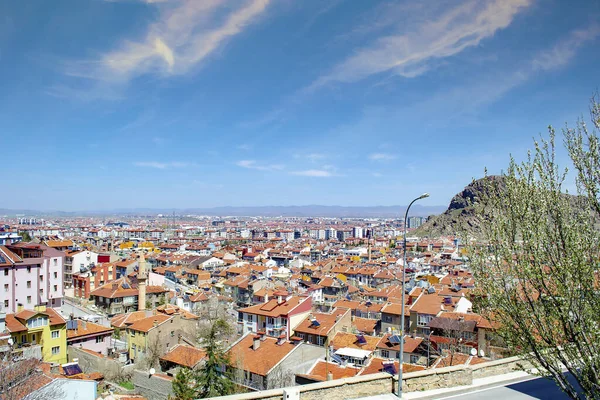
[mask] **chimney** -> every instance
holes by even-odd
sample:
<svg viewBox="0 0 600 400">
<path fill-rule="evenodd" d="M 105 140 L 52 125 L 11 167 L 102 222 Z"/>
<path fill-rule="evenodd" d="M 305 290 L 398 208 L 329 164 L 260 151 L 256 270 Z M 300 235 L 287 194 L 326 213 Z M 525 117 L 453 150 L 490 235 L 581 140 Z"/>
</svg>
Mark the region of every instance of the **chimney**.
<svg viewBox="0 0 600 400">
<path fill-rule="evenodd" d="M 87 321 L 85 320 L 81 320 L 81 322 L 82 330 L 86 330 L 87 328 Z"/>
<path fill-rule="evenodd" d="M 253 350 L 255 351 L 259 349 L 260 348 L 260 344 L 261 340 L 260 341 L 260 336 L 254 336 L 253 341 Z"/>
<path fill-rule="evenodd" d="M 327 373 L 327 381 L 329 381 L 333 380 L 333 375 L 330 371 L 328 372 Z"/>
<path fill-rule="evenodd" d="M 279 305 L 284 303 L 283 296 L 281 295 L 278 296 L 278 301 L 277 301 Z"/>
<path fill-rule="evenodd" d="M 153 326 L 156 327 L 158 326 L 158 321 L 156 320 L 153 321 Z"/>
<path fill-rule="evenodd" d="M 285 336 L 280 336 L 282 337 L 279 337 L 277 341 L 277 345 L 283 345 L 286 341 L 286 340 Z"/>
<path fill-rule="evenodd" d="M 55 363 L 52 363 L 50 369 L 50 373 L 52 374 L 56 374 L 56 375 L 60 374 L 60 371 L 59 364 Z"/>
</svg>

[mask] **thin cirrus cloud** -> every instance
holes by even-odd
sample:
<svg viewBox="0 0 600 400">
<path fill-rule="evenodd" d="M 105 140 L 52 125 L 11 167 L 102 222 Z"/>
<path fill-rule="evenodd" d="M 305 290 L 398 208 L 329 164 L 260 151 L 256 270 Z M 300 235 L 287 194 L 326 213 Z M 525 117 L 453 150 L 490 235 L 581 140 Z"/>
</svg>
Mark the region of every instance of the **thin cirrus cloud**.
<svg viewBox="0 0 600 400">
<path fill-rule="evenodd" d="M 324 169 L 308 169 L 310 170 L 293 171 L 289 174 L 293 175 L 311 177 L 331 177 L 335 175 L 332 171 Z"/>
<path fill-rule="evenodd" d="M 368 158 L 371 160 L 376 161 L 387 161 L 392 160 L 397 158 L 398 157 L 392 154 L 382 153 L 372 153 L 374 154 L 370 154 Z"/>
<path fill-rule="evenodd" d="M 234 3 L 239 7 L 232 7 L 224 0 L 174 0 L 170 1 L 144 0 L 143 2 L 159 8 L 158 20 L 148 26 L 141 39 L 133 40 L 124 40 L 114 49 L 102 55 L 98 61 L 73 63 L 67 69 L 67 75 L 78 77 L 115 82 L 126 82 L 133 78 L 146 74 L 157 74 L 165 76 L 184 74 L 204 60 L 228 40 L 240 33 L 266 10 L 270 0 L 247 0 Z"/>
<path fill-rule="evenodd" d="M 351 56 L 335 66 L 330 72 L 321 76 L 304 90 L 308 92 L 313 91 L 327 84 L 334 82 L 350 83 L 359 81 L 373 75 L 388 71 L 409 78 L 416 77 L 428 71 L 436 60 L 453 56 L 470 47 L 479 45 L 481 41 L 492 36 L 499 30 L 509 26 L 517 14 L 528 7 L 534 0 L 491 0 L 485 1 L 469 0 L 461 4 L 445 10 L 433 19 L 424 21 L 416 19 L 416 23 L 401 23 L 394 34 L 378 38 L 368 46 L 358 50 Z"/>
<path fill-rule="evenodd" d="M 148 168 L 161 169 L 181 168 L 192 167 L 196 165 L 194 163 L 184 162 L 166 162 L 144 161 L 140 161 L 138 162 L 134 162 L 134 165 L 138 167 Z"/>
<path fill-rule="evenodd" d="M 241 160 L 235 163 L 237 166 L 242 168 L 263 171 L 271 171 L 280 170 L 284 169 L 284 166 L 279 164 L 260 164 L 253 160 Z"/>
</svg>

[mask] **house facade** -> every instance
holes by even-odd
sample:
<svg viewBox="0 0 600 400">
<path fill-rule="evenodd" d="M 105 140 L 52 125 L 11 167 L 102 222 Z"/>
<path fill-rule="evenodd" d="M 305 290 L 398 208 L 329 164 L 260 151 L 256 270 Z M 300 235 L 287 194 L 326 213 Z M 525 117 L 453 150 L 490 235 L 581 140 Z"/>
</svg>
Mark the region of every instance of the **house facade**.
<svg viewBox="0 0 600 400">
<path fill-rule="evenodd" d="M 63 271 L 64 253 L 41 244 L 18 243 L 13 245 L 0 246 L 0 303 L 6 313 L 14 313 L 21 309 L 32 310 L 41 305 L 59 309 L 62 305 L 64 293 L 63 284 Z"/>
</svg>

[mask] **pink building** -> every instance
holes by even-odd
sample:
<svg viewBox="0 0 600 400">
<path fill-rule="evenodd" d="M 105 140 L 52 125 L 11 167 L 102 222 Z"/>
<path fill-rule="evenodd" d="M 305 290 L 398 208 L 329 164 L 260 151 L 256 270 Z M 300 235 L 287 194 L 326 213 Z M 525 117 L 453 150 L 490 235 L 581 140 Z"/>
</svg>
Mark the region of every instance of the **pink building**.
<svg viewBox="0 0 600 400">
<path fill-rule="evenodd" d="M 42 305 L 52 308 L 61 308 L 64 294 L 63 284 L 64 253 L 42 244 L 26 243 L 18 243 L 0 247 L 0 305 L 5 313 L 15 313 L 23 309 L 33 310 L 35 306 Z"/>
<path fill-rule="evenodd" d="M 108 350 L 111 344 L 111 339 L 114 329 L 110 327 L 107 327 L 87 321 L 74 319 L 67 321 L 67 345 L 85 349 L 107 356 L 108 354 Z"/>
</svg>

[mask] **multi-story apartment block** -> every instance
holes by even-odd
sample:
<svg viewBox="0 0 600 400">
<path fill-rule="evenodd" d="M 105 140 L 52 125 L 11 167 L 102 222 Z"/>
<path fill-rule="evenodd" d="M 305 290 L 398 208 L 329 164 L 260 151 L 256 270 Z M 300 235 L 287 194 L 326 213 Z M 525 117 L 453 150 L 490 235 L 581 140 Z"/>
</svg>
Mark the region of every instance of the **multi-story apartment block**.
<svg viewBox="0 0 600 400">
<path fill-rule="evenodd" d="M 62 364 L 67 362 L 67 345 L 66 322 L 59 313 L 53 309 L 42 306 L 38 306 L 33 309 L 21 309 L 16 313 L 6 314 L 6 329 L 10 334 L 13 341 L 12 352 L 15 357 L 37 358 L 47 362 L 52 362 Z"/>
<path fill-rule="evenodd" d="M 64 274 L 64 286 L 68 288 L 72 287 L 73 281 L 73 275 L 82 272 L 86 272 L 90 270 L 92 266 L 96 265 L 98 262 L 98 254 L 88 250 L 74 250 L 70 251 L 66 251 Z"/>
<path fill-rule="evenodd" d="M 14 245 L 0 246 L 0 303 L 6 313 L 15 313 L 20 308 L 32 310 L 37 306 L 46 306 L 54 308 L 61 308 L 64 294 L 63 283 L 63 271 L 64 253 L 41 244 L 19 243 Z"/>
<path fill-rule="evenodd" d="M 263 304 L 243 308 L 238 311 L 238 321 L 242 335 L 251 332 L 265 332 L 267 336 L 278 337 L 285 336 L 286 340 L 290 338 L 292 330 L 303 320 L 309 315 L 312 305 L 311 297 L 293 296 L 284 291 L 279 291 L 274 293 L 276 297 Z"/>
</svg>

